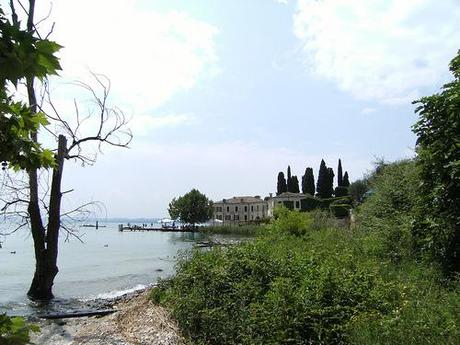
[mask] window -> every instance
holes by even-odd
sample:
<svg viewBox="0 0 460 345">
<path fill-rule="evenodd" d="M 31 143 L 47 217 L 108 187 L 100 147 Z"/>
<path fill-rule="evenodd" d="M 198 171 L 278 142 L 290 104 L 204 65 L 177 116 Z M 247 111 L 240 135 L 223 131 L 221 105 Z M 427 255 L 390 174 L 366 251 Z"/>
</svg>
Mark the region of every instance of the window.
<svg viewBox="0 0 460 345">
<path fill-rule="evenodd" d="M 230 212 L 230 208 L 231 207 L 227 206 L 227 212 Z"/>
<path fill-rule="evenodd" d="M 218 220 L 222 220 L 222 215 L 218 215 L 217 218 Z"/>
<path fill-rule="evenodd" d="M 235 206 L 235 212 L 238 212 L 238 206 Z"/>
<path fill-rule="evenodd" d="M 253 212 L 254 211 L 254 207 L 252 205 L 251 207 L 251 212 Z"/>
<path fill-rule="evenodd" d="M 256 208 L 257 211 L 259 211 L 259 205 L 257 205 Z"/>
<path fill-rule="evenodd" d="M 225 218 L 225 220 L 231 220 L 231 216 L 230 215 L 226 215 Z"/>
<path fill-rule="evenodd" d="M 295 203 L 295 208 L 298 209 L 300 208 L 300 203 L 301 202 L 297 201 Z"/>
<path fill-rule="evenodd" d="M 234 220 L 239 220 L 239 215 L 235 214 L 234 216 Z"/>
<path fill-rule="evenodd" d="M 246 206 L 244 206 L 244 212 L 247 212 L 248 211 L 248 207 Z"/>
<path fill-rule="evenodd" d="M 244 215 L 244 220 L 247 221 L 248 216 L 246 215 Z"/>
</svg>

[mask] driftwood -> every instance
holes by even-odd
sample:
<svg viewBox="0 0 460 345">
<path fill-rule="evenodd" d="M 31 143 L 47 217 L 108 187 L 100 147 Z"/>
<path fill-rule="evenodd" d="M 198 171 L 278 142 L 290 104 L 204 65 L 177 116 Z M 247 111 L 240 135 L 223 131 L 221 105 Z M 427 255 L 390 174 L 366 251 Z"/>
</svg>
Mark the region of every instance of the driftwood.
<svg viewBox="0 0 460 345">
<path fill-rule="evenodd" d="M 38 315 L 39 318 L 48 319 L 56 319 L 73 318 L 91 316 L 102 316 L 110 314 L 115 312 L 118 310 L 112 309 L 107 309 L 103 310 L 82 310 L 64 313 L 50 313 L 48 314 Z"/>
</svg>

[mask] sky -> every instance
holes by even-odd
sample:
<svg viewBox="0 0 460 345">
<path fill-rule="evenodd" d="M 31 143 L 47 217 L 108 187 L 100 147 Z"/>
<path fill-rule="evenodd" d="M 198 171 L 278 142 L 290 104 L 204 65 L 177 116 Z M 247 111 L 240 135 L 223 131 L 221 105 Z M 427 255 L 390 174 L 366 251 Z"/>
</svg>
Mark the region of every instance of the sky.
<svg viewBox="0 0 460 345">
<path fill-rule="evenodd" d="M 129 125 L 134 136 L 129 149 L 105 147 L 94 166 L 81 167 L 78 163 L 69 162 L 64 169 L 64 186 L 75 191 L 64 195 L 66 208 L 85 201 L 100 201 L 104 205 L 102 217 L 163 217 L 172 198 L 196 188 L 215 201 L 239 195 L 266 195 L 276 192 L 277 173 L 291 166 L 292 172 L 300 178 L 307 167 L 313 167 L 316 178 L 321 159 L 336 170 L 339 157 L 352 181 L 360 178 L 381 158 L 390 161 L 414 156 L 415 137 L 410 128 L 417 119 L 412 101 L 438 91 L 451 78 L 447 66 L 460 47 L 460 2 L 456 0 L 250 0 L 195 0 L 142 1 L 130 0 L 67 1 L 37 2 L 37 19 L 51 11 L 51 16 L 38 27 L 45 33 L 55 21 L 51 38 L 64 47 L 59 54 L 63 68 L 59 78 L 52 78 L 50 82 L 55 104 L 66 117 L 74 116 L 73 101 L 78 100 L 82 110 L 92 110 L 87 96 L 68 82 L 78 80 L 94 84 L 90 72 L 105 74 L 111 81 L 110 105 L 119 107 L 130 119 Z"/>
</svg>

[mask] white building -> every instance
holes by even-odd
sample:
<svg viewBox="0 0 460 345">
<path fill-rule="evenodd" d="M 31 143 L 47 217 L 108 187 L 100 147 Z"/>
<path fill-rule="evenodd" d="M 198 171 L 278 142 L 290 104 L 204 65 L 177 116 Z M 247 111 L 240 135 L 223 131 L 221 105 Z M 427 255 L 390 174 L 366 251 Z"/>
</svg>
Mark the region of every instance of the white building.
<svg viewBox="0 0 460 345">
<path fill-rule="evenodd" d="M 268 217 L 268 202 L 259 196 L 238 196 L 229 199 L 225 199 L 214 203 L 214 211 L 213 213 L 214 219 L 222 220 L 224 225 L 242 224 L 261 220 Z"/>
</svg>

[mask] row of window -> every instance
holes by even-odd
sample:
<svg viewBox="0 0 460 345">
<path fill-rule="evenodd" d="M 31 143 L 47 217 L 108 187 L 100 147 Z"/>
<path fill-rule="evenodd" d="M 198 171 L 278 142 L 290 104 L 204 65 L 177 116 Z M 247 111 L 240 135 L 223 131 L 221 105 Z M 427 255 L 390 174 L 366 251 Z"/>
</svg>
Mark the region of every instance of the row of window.
<svg viewBox="0 0 460 345">
<path fill-rule="evenodd" d="M 255 208 L 252 204 L 250 208 L 251 212 L 262 210 L 260 211 L 265 211 L 266 206 L 262 204 L 260 210 L 259 207 L 261 205 L 256 205 Z M 223 208 L 219 206 L 216 206 L 215 209 L 216 212 L 223 212 Z M 234 212 L 238 212 L 239 208 L 238 206 L 234 206 Z M 248 212 L 248 206 L 244 206 L 244 212 Z M 226 212 L 230 212 L 230 206 L 227 206 L 226 208 Z"/>
<path fill-rule="evenodd" d="M 228 221 L 234 220 L 239 222 L 240 218 L 238 214 L 234 214 L 236 215 L 233 215 L 233 220 L 231 215 L 225 215 L 225 220 Z M 251 215 L 251 220 L 256 220 L 260 219 L 259 217 L 255 217 L 255 219 L 253 215 Z M 217 219 L 222 220 L 224 220 L 223 219 L 222 215 L 217 215 Z M 248 216 L 246 215 L 244 215 L 244 221 L 248 221 Z"/>
</svg>

